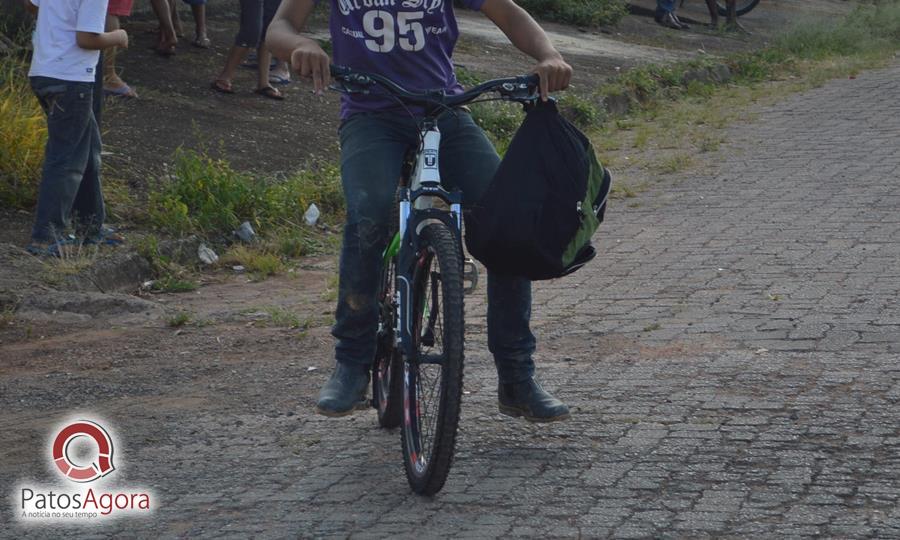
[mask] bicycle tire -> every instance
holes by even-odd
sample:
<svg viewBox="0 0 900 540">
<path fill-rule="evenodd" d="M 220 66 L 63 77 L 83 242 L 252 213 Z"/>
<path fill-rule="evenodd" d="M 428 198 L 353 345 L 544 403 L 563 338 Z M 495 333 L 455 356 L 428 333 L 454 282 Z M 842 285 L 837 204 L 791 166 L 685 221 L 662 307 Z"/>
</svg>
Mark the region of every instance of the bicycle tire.
<svg viewBox="0 0 900 540">
<path fill-rule="evenodd" d="M 393 300 L 396 258 L 391 258 L 382 270 L 380 292 L 378 296 L 379 322 L 379 329 L 377 348 L 372 370 L 372 401 L 377 413 L 378 422 L 381 427 L 391 429 L 400 426 L 402 418 L 402 397 L 403 383 L 402 360 L 394 342 L 394 326 L 395 310 Z"/>
<path fill-rule="evenodd" d="M 417 358 L 404 358 L 404 413 L 401 442 L 407 479 L 413 491 L 423 495 L 433 495 L 442 488 L 448 476 L 454 454 L 462 394 L 464 325 L 464 310 L 462 269 L 459 246 L 455 236 L 444 223 L 428 224 L 420 233 L 421 255 L 415 270 L 412 283 L 413 337 Z M 441 346 L 440 356 L 432 353 L 439 337 Z M 431 346 L 426 345 L 428 329 L 432 329 Z M 441 362 L 432 364 L 425 360 L 439 356 Z M 435 404 L 425 401 L 434 397 L 435 389 L 438 394 Z M 436 262 L 437 271 L 432 270 Z"/>
<path fill-rule="evenodd" d="M 757 6 L 760 0 L 740 0 L 736 7 L 736 16 L 742 16 L 751 11 Z M 716 4 L 717 6 L 717 10 L 720 16 L 727 16 L 727 4 L 721 0 L 717 0 Z"/>
</svg>

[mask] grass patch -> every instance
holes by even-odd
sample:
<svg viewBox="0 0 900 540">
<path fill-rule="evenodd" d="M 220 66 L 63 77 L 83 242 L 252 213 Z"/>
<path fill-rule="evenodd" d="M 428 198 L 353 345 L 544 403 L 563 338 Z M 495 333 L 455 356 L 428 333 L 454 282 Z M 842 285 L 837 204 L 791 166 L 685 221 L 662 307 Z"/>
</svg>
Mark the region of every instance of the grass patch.
<svg viewBox="0 0 900 540">
<path fill-rule="evenodd" d="M 572 24 L 578 26 L 584 26 L 591 27 L 614 24 L 627 14 L 627 2 L 620 0 L 516 0 L 518 4 L 536 17 L 547 20 Z"/>
<path fill-rule="evenodd" d="M 235 245 L 223 256 L 221 260 L 223 264 L 235 265 L 241 265 L 256 279 L 262 279 L 282 272 L 286 270 L 286 265 L 279 255 L 270 251 L 265 246 L 255 246 Z"/>
<path fill-rule="evenodd" d="M 152 224 L 160 230 L 174 234 L 196 234 L 207 237 L 228 235 L 244 221 L 249 221 L 260 235 L 265 236 L 285 227 L 300 229 L 304 214 L 310 203 L 315 203 L 322 214 L 321 221 L 334 220 L 343 214 L 344 203 L 340 185 L 338 168 L 333 165 L 319 165 L 285 178 L 260 178 L 234 170 L 228 162 L 189 150 L 179 150 L 176 154 L 172 175 L 151 191 L 149 217 Z"/>
<path fill-rule="evenodd" d="M 31 90 L 27 75 L 28 67 L 24 60 L 11 56 L 0 56 L 0 203 L 16 208 L 28 209 L 35 205 L 47 135 L 46 120 L 39 104 Z"/>
<path fill-rule="evenodd" d="M 87 270 L 95 263 L 99 252 L 97 246 L 86 246 L 80 245 L 63 246 L 58 257 L 49 257 L 43 261 L 44 267 L 41 277 L 46 283 L 53 285 L 60 285 L 68 278 L 79 274 Z"/>
<path fill-rule="evenodd" d="M 177 328 L 182 327 L 189 323 L 193 319 L 193 315 L 188 312 L 179 312 L 171 316 L 166 319 L 167 325 L 170 327 Z"/>
</svg>

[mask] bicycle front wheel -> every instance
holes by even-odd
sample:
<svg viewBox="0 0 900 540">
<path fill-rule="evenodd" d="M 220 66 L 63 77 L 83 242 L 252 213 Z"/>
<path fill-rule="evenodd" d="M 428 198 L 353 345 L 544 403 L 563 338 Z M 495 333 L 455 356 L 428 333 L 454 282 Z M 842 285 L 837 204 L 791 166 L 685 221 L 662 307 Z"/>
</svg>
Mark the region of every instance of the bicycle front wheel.
<svg viewBox="0 0 900 540">
<path fill-rule="evenodd" d="M 736 7 L 736 12 L 737 16 L 742 16 L 751 11 L 757 6 L 760 0 L 738 0 Z M 727 3 L 722 0 L 717 0 L 716 4 L 717 4 L 718 13 L 722 16 L 727 16 Z"/>
<path fill-rule="evenodd" d="M 452 232 L 443 223 L 427 225 L 420 234 L 421 248 L 412 283 L 412 332 L 416 354 L 414 358 L 406 358 L 404 362 L 404 414 L 401 440 L 407 477 L 414 492 L 430 496 L 442 488 L 448 476 L 453 456 L 458 425 L 462 390 L 464 323 L 462 266 L 459 246 Z"/>
</svg>

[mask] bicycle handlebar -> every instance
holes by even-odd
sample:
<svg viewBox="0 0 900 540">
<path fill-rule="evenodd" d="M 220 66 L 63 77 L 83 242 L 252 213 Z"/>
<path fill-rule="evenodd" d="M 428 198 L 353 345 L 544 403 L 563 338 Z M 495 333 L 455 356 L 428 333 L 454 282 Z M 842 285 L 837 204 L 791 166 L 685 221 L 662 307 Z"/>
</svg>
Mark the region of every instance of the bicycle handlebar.
<svg viewBox="0 0 900 540">
<path fill-rule="evenodd" d="M 537 100 L 538 96 L 535 92 L 539 83 L 539 76 L 535 74 L 486 81 L 460 94 L 448 94 L 443 90 L 412 92 L 381 75 L 357 71 L 345 66 L 331 65 L 330 69 L 332 78 L 342 83 L 342 87 L 333 87 L 333 89 L 347 93 L 368 93 L 368 88 L 374 85 L 380 86 L 404 103 L 442 107 L 458 107 L 472 102 L 484 93 L 497 91 L 505 99 L 512 101 L 527 102 Z"/>
</svg>

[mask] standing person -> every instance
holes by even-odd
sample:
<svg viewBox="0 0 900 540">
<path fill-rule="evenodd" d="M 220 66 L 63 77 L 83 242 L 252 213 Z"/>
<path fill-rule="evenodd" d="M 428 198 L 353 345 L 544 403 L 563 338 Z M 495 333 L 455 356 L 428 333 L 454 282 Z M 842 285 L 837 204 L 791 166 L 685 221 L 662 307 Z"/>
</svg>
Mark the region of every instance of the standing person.
<svg viewBox="0 0 900 540">
<path fill-rule="evenodd" d="M 676 9 L 676 0 L 657 0 L 657 7 L 655 15 L 655 21 L 662 26 L 669 28 L 681 30 L 685 30 L 690 28 L 688 25 L 680 21 L 675 13 Z"/>
<path fill-rule="evenodd" d="M 103 52 L 103 84 L 102 93 L 108 96 L 138 98 L 137 93 L 117 74 L 115 62 L 117 52 L 115 47 L 110 47 Z M 109 0 L 105 29 L 108 33 L 120 29 L 120 22 L 119 17 L 126 17 L 130 16 L 134 0 Z"/>
<path fill-rule="evenodd" d="M 321 390 L 316 411 L 327 416 L 344 416 L 365 405 L 365 396 L 376 347 L 377 313 L 376 293 L 382 252 L 387 244 L 390 215 L 406 149 L 418 143 L 418 123 L 392 100 L 374 94 L 342 96 L 341 173 L 347 211 L 341 255 L 339 295 L 333 334 L 337 340 L 334 371 Z M 452 0 L 381 2 L 375 8 L 369 3 L 332 0 L 331 33 L 335 62 L 355 69 L 380 74 L 413 91 L 440 89 L 451 92 L 463 91 L 455 77 L 452 56 L 458 33 Z M 531 282 L 525 278 L 488 274 L 488 343 L 498 371 L 498 403 L 504 415 L 514 411 L 530 420 L 547 421 L 568 419 L 569 407 L 542 389 L 534 379 L 535 338 L 530 329 Z M 465 108 L 445 113 L 438 120 L 441 135 L 441 174 L 449 189 L 461 188 L 467 201 L 477 201 L 486 190 L 500 162 L 496 151 Z M 484 13 L 518 49 L 537 60 L 533 71 L 540 76 L 541 96 L 567 87 L 573 71 L 530 15 L 511 0 L 461 0 L 464 7 Z M 314 7 L 316 0 L 284 0 L 271 26 L 268 41 L 278 58 L 291 58 L 292 68 L 302 76 L 312 77 L 315 92 L 322 93 L 329 83 L 329 58 L 316 41 L 300 33 Z"/>
<path fill-rule="evenodd" d="M 271 54 L 265 43 L 266 32 L 282 0 L 240 0 L 240 25 L 238 33 L 235 39 L 235 45 L 230 49 L 223 69 L 211 84 L 211 88 L 217 92 L 229 94 L 234 93 L 232 83 L 236 70 L 252 48 L 256 48 L 258 57 L 257 68 L 258 78 L 255 93 L 267 98 L 278 100 L 284 99 L 283 94 L 270 83 L 270 70 Z"/>
<path fill-rule="evenodd" d="M 87 243 L 105 243 L 107 231 L 103 226 L 105 211 L 100 182 L 101 149 L 100 132 L 94 110 L 94 90 L 101 50 L 114 46 L 128 48 L 128 37 L 124 30 L 105 32 L 107 0 L 28 0 L 30 9 L 38 13 L 36 29 L 33 36 L 33 57 L 29 75 L 32 88 L 47 116 L 48 135 L 35 220 L 27 251 L 37 255 L 59 255 L 61 247 L 71 242 L 65 234 L 73 217 L 77 234 Z"/>
</svg>

